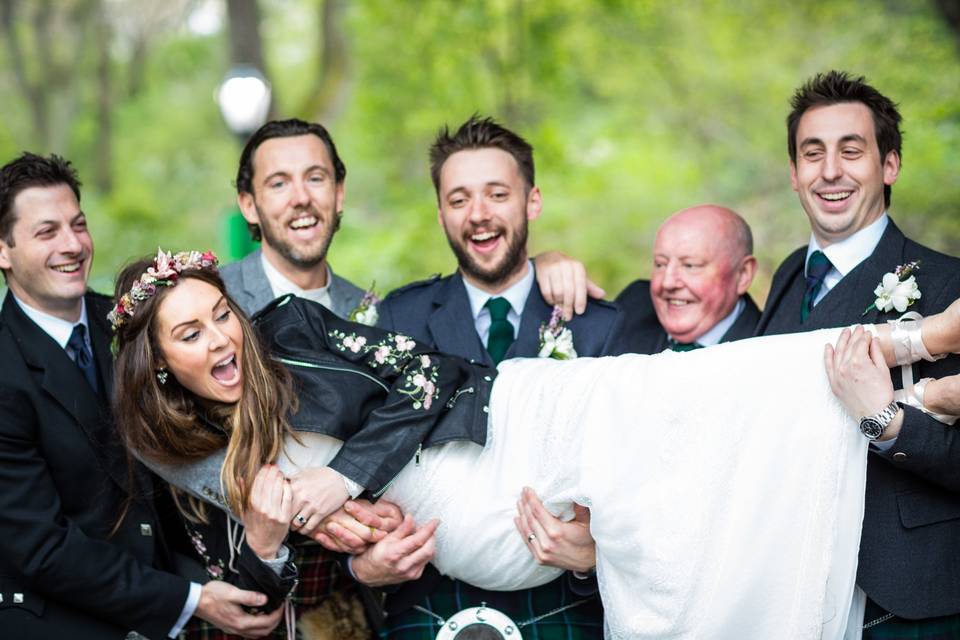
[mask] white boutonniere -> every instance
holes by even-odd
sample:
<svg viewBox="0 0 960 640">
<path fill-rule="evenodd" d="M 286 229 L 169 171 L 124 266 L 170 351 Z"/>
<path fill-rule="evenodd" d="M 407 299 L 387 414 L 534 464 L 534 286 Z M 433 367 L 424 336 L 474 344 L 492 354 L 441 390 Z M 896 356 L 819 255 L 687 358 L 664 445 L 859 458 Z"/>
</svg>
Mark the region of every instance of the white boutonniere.
<svg viewBox="0 0 960 640">
<path fill-rule="evenodd" d="M 561 316 L 561 310 L 559 306 L 555 306 L 549 323 L 541 323 L 539 331 L 539 348 L 538 357 L 565 360 L 577 358 L 577 354 L 574 347 L 572 331 L 565 326 L 565 322 Z"/>
<path fill-rule="evenodd" d="M 881 312 L 888 312 L 894 309 L 901 314 L 917 300 L 921 298 L 921 293 L 914 273 L 919 270 L 921 261 L 917 260 L 898 266 L 895 270 L 884 275 L 881 282 L 874 290 L 875 301 L 863 312 L 863 316 L 875 309 Z"/>
<path fill-rule="evenodd" d="M 348 317 L 350 321 L 370 326 L 375 326 L 379 318 L 377 307 L 381 300 L 374 292 L 375 283 L 373 283 L 370 288 L 366 291 L 357 307 L 351 311 Z"/>
</svg>

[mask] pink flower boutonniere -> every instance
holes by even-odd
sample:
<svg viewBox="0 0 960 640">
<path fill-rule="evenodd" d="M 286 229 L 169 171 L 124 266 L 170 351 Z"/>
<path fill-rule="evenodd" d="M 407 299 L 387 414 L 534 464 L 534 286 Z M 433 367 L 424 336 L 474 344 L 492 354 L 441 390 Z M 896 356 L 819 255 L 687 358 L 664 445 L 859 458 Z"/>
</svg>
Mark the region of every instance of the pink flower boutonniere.
<svg viewBox="0 0 960 640">
<path fill-rule="evenodd" d="M 922 296 L 914 273 L 919 270 L 920 264 L 919 259 L 899 266 L 892 272 L 886 273 L 873 292 L 876 297 L 875 301 L 865 309 L 862 315 L 866 315 L 870 311 L 875 309 L 881 312 L 888 312 L 895 309 L 899 313 L 903 313 Z"/>
<path fill-rule="evenodd" d="M 373 283 L 370 288 L 366 291 L 357 307 L 350 312 L 348 319 L 353 322 L 355 322 L 369 326 L 375 326 L 379 318 L 377 306 L 382 300 L 375 294 L 375 283 Z"/>
</svg>

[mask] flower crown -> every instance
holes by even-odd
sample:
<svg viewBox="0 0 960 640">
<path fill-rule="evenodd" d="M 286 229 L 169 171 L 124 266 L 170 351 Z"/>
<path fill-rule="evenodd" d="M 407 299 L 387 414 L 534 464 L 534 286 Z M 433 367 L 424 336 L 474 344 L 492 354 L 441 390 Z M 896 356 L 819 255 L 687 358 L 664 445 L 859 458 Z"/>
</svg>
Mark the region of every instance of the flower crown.
<svg viewBox="0 0 960 640">
<path fill-rule="evenodd" d="M 172 255 L 158 248 L 158 252 L 151 266 L 133 284 L 129 292 L 123 294 L 114 309 L 110 311 L 107 317 L 111 324 L 114 333 L 126 322 L 127 318 L 133 317 L 137 304 L 154 296 L 159 286 L 169 287 L 175 285 L 181 273 L 185 271 L 212 268 L 216 270 L 218 259 L 214 253 L 208 251 L 202 253 L 197 251 L 181 252 Z"/>
</svg>

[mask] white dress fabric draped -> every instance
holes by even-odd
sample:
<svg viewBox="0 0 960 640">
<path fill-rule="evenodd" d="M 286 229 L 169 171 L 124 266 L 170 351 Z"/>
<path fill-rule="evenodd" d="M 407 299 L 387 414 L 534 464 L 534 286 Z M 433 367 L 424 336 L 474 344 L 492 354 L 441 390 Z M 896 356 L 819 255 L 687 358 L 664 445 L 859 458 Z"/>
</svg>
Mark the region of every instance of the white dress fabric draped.
<svg viewBox="0 0 960 640">
<path fill-rule="evenodd" d="M 521 487 L 532 486 L 554 513 L 569 519 L 573 501 L 592 507 L 591 531 L 597 543 L 598 576 L 609 638 L 844 639 L 853 595 L 864 495 L 867 443 L 830 391 L 823 364 L 823 345 L 835 342 L 839 329 L 816 332 L 754 339 L 691 352 L 564 361 L 533 359 L 502 362 L 491 402 L 487 446 L 455 442 L 423 451 L 394 481 L 384 496 L 421 522 L 440 517 L 435 565 L 442 573 L 489 590 L 515 590 L 545 583 L 561 573 L 535 564 L 513 522 Z M 303 433 L 304 445 L 288 441 L 286 471 L 327 462 L 337 448 L 337 440 Z"/>
</svg>

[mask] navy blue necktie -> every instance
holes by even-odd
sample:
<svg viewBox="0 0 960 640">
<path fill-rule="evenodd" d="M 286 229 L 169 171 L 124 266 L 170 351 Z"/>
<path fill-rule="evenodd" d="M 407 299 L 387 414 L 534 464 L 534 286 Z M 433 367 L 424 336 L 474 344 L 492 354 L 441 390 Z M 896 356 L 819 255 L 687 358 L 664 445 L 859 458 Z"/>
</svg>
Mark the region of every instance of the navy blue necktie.
<svg viewBox="0 0 960 640">
<path fill-rule="evenodd" d="M 86 327 L 82 324 L 77 324 L 74 327 L 70 337 L 67 343 L 67 347 L 72 354 L 75 362 L 90 385 L 94 392 L 99 393 L 96 367 L 90 347 L 87 344 L 85 339 Z"/>
<path fill-rule="evenodd" d="M 801 321 L 805 321 L 814 307 L 816 299 L 823 286 L 825 276 L 829 273 L 833 266 L 829 259 L 821 251 L 817 250 L 810 255 L 807 265 L 806 288 L 801 308 Z"/>
</svg>

